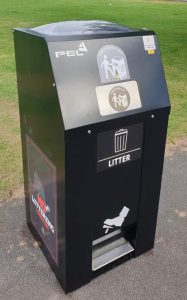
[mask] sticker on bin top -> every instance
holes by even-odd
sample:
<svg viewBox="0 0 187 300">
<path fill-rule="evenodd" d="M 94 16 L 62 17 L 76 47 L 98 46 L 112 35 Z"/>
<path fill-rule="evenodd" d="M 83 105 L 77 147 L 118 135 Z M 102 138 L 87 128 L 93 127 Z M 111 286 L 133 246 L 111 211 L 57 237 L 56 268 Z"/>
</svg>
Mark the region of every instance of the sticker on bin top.
<svg viewBox="0 0 187 300">
<path fill-rule="evenodd" d="M 143 36 L 143 40 L 144 48 L 147 52 L 149 54 L 154 54 L 156 49 L 156 47 L 154 37 L 153 35 L 149 35 L 147 36 Z"/>
<path fill-rule="evenodd" d="M 126 80 L 130 79 L 130 76 L 126 57 L 125 53 L 118 47 L 113 45 L 107 45 L 102 47 L 99 51 L 97 55 L 97 60 L 101 82 L 104 83 L 111 82 L 115 82 L 121 80 Z"/>
<path fill-rule="evenodd" d="M 99 109 L 101 116 L 104 116 L 121 112 L 130 111 L 128 110 L 138 109 L 142 107 L 140 96 L 137 83 L 136 81 L 129 81 L 125 82 L 114 84 L 99 86 L 96 87 L 97 100 L 98 102 Z"/>
<path fill-rule="evenodd" d="M 97 170 L 98 172 L 115 167 L 122 165 L 124 165 L 141 157 L 141 153 L 143 136 L 143 123 L 133 124 L 135 125 L 126 126 L 112 130 L 104 132 L 98 134 L 97 145 Z"/>
</svg>

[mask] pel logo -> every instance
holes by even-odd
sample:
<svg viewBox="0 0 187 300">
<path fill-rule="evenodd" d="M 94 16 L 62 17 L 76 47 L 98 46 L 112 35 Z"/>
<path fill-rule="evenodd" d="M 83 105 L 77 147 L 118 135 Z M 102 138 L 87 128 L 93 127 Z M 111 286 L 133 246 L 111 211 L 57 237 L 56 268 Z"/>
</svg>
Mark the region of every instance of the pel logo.
<svg viewBox="0 0 187 300">
<path fill-rule="evenodd" d="M 87 53 L 88 51 L 84 42 L 81 42 L 78 47 L 79 48 L 75 50 L 71 50 L 59 51 L 55 52 L 55 53 L 56 58 L 60 58 L 58 57 L 62 56 L 72 57 L 77 56 L 84 56 L 86 51 Z"/>
</svg>

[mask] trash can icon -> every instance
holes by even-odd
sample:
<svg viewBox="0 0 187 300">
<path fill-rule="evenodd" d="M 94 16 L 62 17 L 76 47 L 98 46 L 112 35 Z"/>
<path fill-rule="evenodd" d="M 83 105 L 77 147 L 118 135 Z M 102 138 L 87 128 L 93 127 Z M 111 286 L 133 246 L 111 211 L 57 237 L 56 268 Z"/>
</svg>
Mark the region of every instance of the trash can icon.
<svg viewBox="0 0 187 300">
<path fill-rule="evenodd" d="M 114 143 L 114 147 L 115 153 L 122 151 L 126 149 L 127 142 L 128 130 L 126 129 L 121 129 L 116 132 L 115 131 Z"/>
</svg>

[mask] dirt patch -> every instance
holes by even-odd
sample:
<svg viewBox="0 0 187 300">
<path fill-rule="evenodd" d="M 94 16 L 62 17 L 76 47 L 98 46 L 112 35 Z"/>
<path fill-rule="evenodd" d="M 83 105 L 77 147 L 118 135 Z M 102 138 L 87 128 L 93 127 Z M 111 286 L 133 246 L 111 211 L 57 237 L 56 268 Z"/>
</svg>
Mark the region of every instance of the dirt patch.
<svg viewBox="0 0 187 300">
<path fill-rule="evenodd" d="M 178 138 L 175 143 L 168 143 L 166 146 L 165 156 L 168 157 L 172 157 L 174 153 L 178 150 L 184 151 L 187 152 L 187 138 L 185 137 L 183 138 Z"/>
<path fill-rule="evenodd" d="M 22 186 L 18 188 L 12 192 L 11 193 L 11 198 L 16 199 L 14 198 L 19 199 L 23 198 L 24 194 L 23 186 Z"/>
<path fill-rule="evenodd" d="M 179 211 L 180 210 L 175 210 L 175 213 L 179 216 L 177 217 L 183 218 L 187 217 L 187 211 L 183 210 Z"/>
<path fill-rule="evenodd" d="M 13 191 L 11 191 L 9 192 L 10 196 L 8 199 L 7 197 L 5 198 L 0 199 L 0 203 L 3 202 L 11 202 L 16 200 L 21 199 L 24 197 L 24 190 L 23 186 L 22 186 L 18 188 Z"/>
</svg>

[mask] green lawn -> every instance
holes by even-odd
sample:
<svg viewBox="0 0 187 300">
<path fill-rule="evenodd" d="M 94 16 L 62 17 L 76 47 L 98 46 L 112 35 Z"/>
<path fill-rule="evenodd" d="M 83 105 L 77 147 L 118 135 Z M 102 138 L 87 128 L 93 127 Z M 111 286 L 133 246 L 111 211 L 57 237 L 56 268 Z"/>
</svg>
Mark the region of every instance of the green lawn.
<svg viewBox="0 0 187 300">
<path fill-rule="evenodd" d="M 169 124 L 168 137 L 169 142 L 175 141 L 177 137 L 187 136 L 187 27 L 187 3 L 181 3 L 173 1 L 141 1 L 109 0 L 105 1 L 101 0 L 81 0 L 77 1 L 73 0 L 52 0 L 54 1 L 44 0 L 37 1 L 31 0 L 8 0 L 6 1 L 1 1 L 0 16 L 0 199 L 7 197 L 17 188 L 21 185 L 22 177 L 20 138 L 16 82 L 13 41 L 11 29 L 14 27 L 31 27 L 46 23 L 64 20 L 79 19 L 102 19 L 117 22 L 132 27 L 153 29 L 157 34 L 159 39 L 163 60 L 172 106 L 172 111 Z"/>
</svg>

